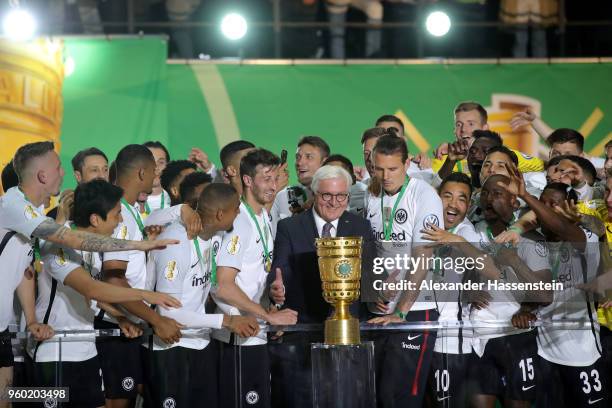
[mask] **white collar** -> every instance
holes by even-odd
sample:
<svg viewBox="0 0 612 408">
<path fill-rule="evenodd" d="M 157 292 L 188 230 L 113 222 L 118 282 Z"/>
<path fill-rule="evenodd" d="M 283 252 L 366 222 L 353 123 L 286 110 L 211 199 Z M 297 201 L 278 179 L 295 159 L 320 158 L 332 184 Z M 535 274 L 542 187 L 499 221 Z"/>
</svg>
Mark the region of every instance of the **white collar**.
<svg viewBox="0 0 612 408">
<path fill-rule="evenodd" d="M 318 215 L 317 211 L 316 211 L 313 206 L 313 213 L 314 219 L 316 226 L 318 235 L 321 236 L 322 234 L 323 227 L 327 222 Z M 336 236 L 339 220 L 340 219 L 336 219 L 336 220 L 329 222 L 333 225 L 332 231 L 330 231 L 331 235 L 334 237 Z"/>
</svg>

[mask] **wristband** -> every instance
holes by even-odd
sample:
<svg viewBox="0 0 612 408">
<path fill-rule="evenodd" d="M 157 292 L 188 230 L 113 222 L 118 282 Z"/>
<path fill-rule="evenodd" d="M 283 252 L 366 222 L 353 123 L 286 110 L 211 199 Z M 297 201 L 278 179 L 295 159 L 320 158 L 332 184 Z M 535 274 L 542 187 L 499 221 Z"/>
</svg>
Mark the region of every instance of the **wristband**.
<svg viewBox="0 0 612 408">
<path fill-rule="evenodd" d="M 394 312 L 394 316 L 395 315 L 399 317 L 403 320 L 406 320 L 406 314 L 401 312 L 402 311 L 397 310 Z"/>
<path fill-rule="evenodd" d="M 523 228 L 517 225 L 512 225 L 506 230 L 508 231 L 512 231 L 517 233 L 520 235 L 524 233 L 524 232 Z"/>
</svg>

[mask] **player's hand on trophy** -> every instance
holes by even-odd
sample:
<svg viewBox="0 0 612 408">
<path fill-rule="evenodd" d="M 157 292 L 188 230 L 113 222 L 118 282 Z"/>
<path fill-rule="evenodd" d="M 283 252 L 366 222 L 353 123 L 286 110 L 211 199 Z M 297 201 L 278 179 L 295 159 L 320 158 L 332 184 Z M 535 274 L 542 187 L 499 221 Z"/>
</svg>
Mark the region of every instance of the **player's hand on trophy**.
<svg viewBox="0 0 612 408">
<path fill-rule="evenodd" d="M 246 338 L 255 336 L 259 331 L 259 326 L 256 319 L 252 316 L 224 315 L 223 320 L 223 326 L 241 337 Z"/>
<path fill-rule="evenodd" d="M 271 299 L 275 305 L 283 305 L 285 301 L 285 287 L 283 283 L 282 272 L 280 268 L 276 268 L 276 275 L 275 280 L 271 283 L 269 295 Z"/>
<path fill-rule="evenodd" d="M 265 320 L 271 325 L 283 326 L 292 325 L 296 324 L 298 315 L 297 311 L 290 309 L 284 309 L 276 311 L 272 309 L 267 315 Z"/>
</svg>

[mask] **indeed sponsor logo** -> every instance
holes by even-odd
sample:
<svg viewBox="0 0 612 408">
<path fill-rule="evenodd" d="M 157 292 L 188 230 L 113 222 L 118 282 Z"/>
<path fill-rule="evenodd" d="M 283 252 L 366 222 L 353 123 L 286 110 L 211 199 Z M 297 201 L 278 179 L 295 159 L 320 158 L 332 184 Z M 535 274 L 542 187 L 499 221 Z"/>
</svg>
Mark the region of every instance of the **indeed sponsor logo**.
<svg viewBox="0 0 612 408">
<path fill-rule="evenodd" d="M 419 350 L 421 349 L 421 345 L 417 345 L 409 343 L 403 342 L 402 340 L 402 348 L 405 349 L 415 350 Z"/>
<path fill-rule="evenodd" d="M 395 241 L 404 241 L 406 240 L 406 236 L 405 231 L 403 231 L 399 233 L 392 232 L 390 235 L 390 240 Z M 377 232 L 379 231 L 375 231 L 375 235 L 377 240 L 382 241 L 386 240 L 385 239 L 385 235 L 383 231 Z"/>
</svg>

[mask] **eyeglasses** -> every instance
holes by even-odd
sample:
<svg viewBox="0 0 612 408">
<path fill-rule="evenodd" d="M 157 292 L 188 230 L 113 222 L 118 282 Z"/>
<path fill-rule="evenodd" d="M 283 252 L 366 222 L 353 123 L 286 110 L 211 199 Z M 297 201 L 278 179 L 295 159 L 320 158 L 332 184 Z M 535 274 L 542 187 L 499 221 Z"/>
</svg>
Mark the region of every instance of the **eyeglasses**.
<svg viewBox="0 0 612 408">
<path fill-rule="evenodd" d="M 335 198 L 337 202 L 341 203 L 345 201 L 349 196 L 349 194 L 345 193 L 331 194 L 333 193 L 319 193 L 319 194 L 323 200 L 324 201 L 328 202 L 332 200 L 332 198 Z"/>
</svg>

